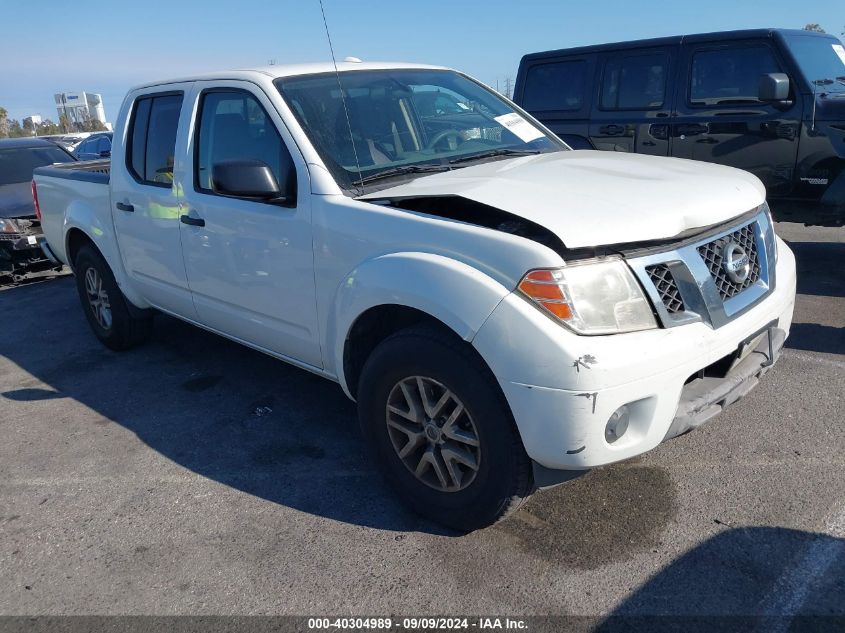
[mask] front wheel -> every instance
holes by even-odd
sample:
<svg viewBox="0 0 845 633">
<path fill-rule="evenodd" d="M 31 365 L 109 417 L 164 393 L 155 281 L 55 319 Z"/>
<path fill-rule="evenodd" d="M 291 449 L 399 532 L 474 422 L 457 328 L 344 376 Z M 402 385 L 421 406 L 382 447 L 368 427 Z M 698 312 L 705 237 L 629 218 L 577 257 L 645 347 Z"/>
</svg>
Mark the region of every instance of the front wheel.
<svg viewBox="0 0 845 633">
<path fill-rule="evenodd" d="M 466 343 L 449 334 L 433 328 L 416 327 L 399 332 L 383 341 L 372 353 L 364 366 L 358 388 L 359 418 L 363 433 L 383 473 L 405 504 L 418 513 L 441 524 L 464 531 L 487 527 L 518 507 L 533 489 L 530 463 L 501 390 L 486 365 Z"/>
<path fill-rule="evenodd" d="M 150 316 L 138 316 L 132 313 L 107 263 L 100 253 L 90 244 L 81 247 L 74 261 L 74 268 L 78 293 L 89 324 L 97 338 L 110 349 L 118 351 L 131 348 L 145 340 L 151 332 L 152 320 Z"/>
</svg>

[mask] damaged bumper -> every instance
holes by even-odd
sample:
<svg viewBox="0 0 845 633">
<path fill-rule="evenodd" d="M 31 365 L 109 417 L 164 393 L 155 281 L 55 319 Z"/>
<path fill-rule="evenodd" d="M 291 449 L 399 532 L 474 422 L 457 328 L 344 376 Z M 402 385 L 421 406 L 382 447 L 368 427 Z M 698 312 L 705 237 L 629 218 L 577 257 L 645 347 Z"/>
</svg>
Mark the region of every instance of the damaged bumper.
<svg viewBox="0 0 845 633">
<path fill-rule="evenodd" d="M 516 295 L 510 295 L 497 308 L 472 341 L 496 375 L 510 405 L 528 455 L 544 469 L 579 470 L 625 460 L 650 450 L 664 441 L 699 426 L 751 391 L 776 360 L 790 329 L 795 298 L 795 258 L 783 242 L 778 243 L 777 286 L 751 310 L 715 329 L 703 323 L 610 336 L 587 337 L 574 335 Z M 607 434 L 608 422 L 624 410 L 628 427 L 618 438 Z"/>
<path fill-rule="evenodd" d="M 0 238 L 0 275 L 20 275 L 30 272 L 35 272 L 56 267 L 58 264 L 52 262 L 46 257 L 42 247 L 44 240 L 43 235 L 13 235 Z"/>
</svg>

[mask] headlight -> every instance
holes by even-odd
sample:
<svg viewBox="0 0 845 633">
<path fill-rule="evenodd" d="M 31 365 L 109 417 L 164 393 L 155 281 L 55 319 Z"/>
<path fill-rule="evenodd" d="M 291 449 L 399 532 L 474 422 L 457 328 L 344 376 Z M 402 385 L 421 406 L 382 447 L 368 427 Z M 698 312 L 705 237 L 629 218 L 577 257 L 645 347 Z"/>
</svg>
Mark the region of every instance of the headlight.
<svg viewBox="0 0 845 633">
<path fill-rule="evenodd" d="M 580 334 L 594 335 L 620 333 L 655 328 L 657 324 L 650 305 L 628 266 L 620 258 L 611 258 L 601 261 L 567 266 L 563 268 L 534 270 L 527 273 L 518 286 L 519 290 L 540 308 Z"/>
<path fill-rule="evenodd" d="M 20 234 L 21 230 L 18 224 L 15 220 L 3 218 L 0 218 L 0 233 L 9 234 Z"/>
<path fill-rule="evenodd" d="M 774 232 L 774 222 L 772 214 L 769 206 L 767 202 L 764 202 L 761 206 L 765 211 L 767 219 L 769 223 L 773 235 L 774 247 L 774 261 L 777 265 L 779 255 L 778 248 L 778 241 L 777 237 Z"/>
</svg>

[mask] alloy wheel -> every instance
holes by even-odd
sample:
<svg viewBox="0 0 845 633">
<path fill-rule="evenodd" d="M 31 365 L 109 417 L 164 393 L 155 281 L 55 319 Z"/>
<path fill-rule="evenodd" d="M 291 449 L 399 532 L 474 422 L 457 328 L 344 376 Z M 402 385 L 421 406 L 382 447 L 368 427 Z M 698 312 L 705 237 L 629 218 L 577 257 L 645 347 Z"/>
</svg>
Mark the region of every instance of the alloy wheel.
<svg viewBox="0 0 845 633">
<path fill-rule="evenodd" d="M 99 325 L 105 330 L 109 330 L 112 325 L 112 314 L 108 295 L 103 285 L 102 277 L 95 268 L 89 267 L 85 273 L 85 289 L 89 305 L 94 316 Z"/>
<path fill-rule="evenodd" d="M 443 384 L 431 378 L 422 376 L 410 376 L 396 383 L 389 394 L 386 410 L 388 433 L 394 450 L 407 469 L 419 480 L 430 487 L 443 492 L 454 492 L 464 489 L 472 483 L 478 473 L 481 457 L 479 436 L 471 416 L 457 396 Z"/>
</svg>

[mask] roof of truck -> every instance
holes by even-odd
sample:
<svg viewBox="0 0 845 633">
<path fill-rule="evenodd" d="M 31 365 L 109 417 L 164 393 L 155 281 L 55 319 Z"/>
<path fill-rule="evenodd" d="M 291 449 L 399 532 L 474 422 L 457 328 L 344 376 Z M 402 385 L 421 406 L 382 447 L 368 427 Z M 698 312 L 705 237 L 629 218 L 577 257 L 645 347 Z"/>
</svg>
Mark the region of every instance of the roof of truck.
<svg viewBox="0 0 845 633">
<path fill-rule="evenodd" d="M 281 64 L 239 69 L 233 69 L 199 74 L 191 76 L 145 83 L 134 87 L 133 89 L 145 88 L 160 85 L 205 80 L 242 79 L 249 79 L 259 75 L 274 79 L 284 77 L 335 72 L 335 66 L 331 61 L 295 64 Z M 447 67 L 423 64 L 398 62 L 355 62 L 343 61 L 337 63 L 337 72 L 344 72 L 368 70 L 417 69 L 448 70 Z"/>
<path fill-rule="evenodd" d="M 770 37 L 777 33 L 787 35 L 801 35 L 831 38 L 836 39 L 834 35 L 804 30 L 771 28 L 762 28 L 760 29 L 753 29 L 691 34 L 649 39 L 625 41 L 551 50 L 526 54 L 522 60 L 530 60 L 536 58 L 543 58 L 560 54 L 583 54 L 611 50 L 659 46 L 676 45 L 682 43 L 691 43 L 718 40 L 729 40 Z"/>
</svg>

